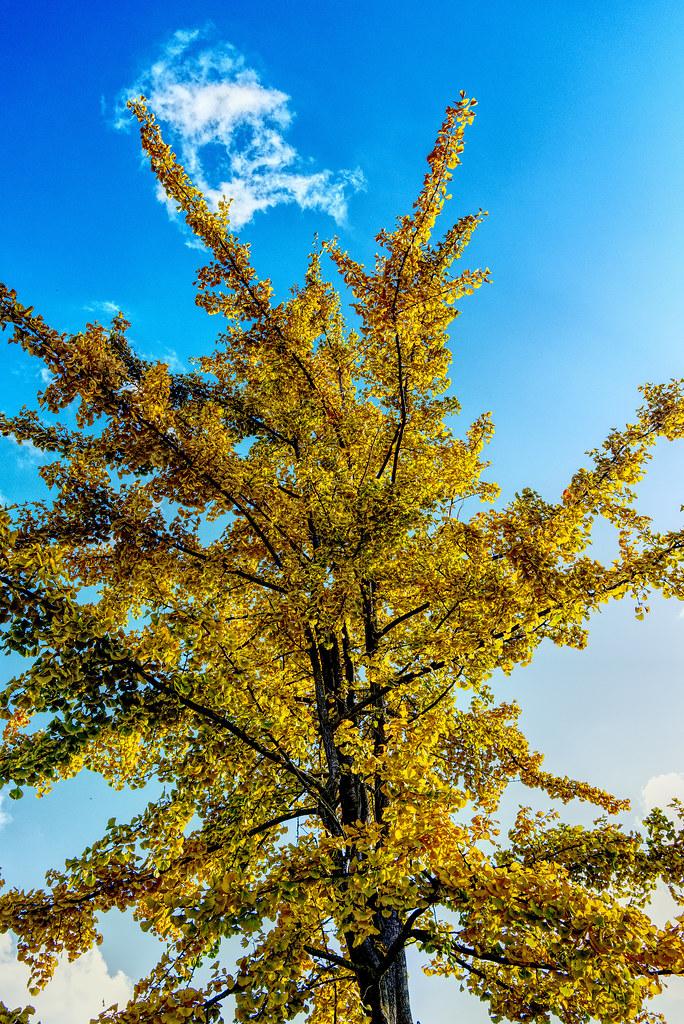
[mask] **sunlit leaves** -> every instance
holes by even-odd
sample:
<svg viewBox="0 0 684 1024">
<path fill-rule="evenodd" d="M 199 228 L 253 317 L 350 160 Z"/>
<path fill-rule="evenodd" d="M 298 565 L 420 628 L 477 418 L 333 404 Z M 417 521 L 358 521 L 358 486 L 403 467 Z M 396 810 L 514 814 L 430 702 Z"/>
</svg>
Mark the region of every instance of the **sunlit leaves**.
<svg viewBox="0 0 684 1024">
<path fill-rule="evenodd" d="M 76 957 L 98 940 L 98 914 L 130 908 L 141 929 L 161 939 L 165 953 L 126 1006 L 103 1011 L 106 1024 L 215 1020 L 230 999 L 237 1020 L 273 1023 L 304 1014 L 314 1024 L 406 1024 L 405 948 L 418 943 L 434 972 L 455 976 L 488 1003 L 495 1020 L 645 1022 L 641 1007 L 667 974 L 684 972 L 682 922 L 657 929 L 644 910 L 658 878 L 683 902 L 683 834 L 662 815 L 652 814 L 641 837 L 602 817 L 586 830 L 522 808 L 509 835 L 501 837 L 496 815 L 506 788 L 515 781 L 559 804 L 580 799 L 614 816 L 627 802 L 590 783 L 548 773 L 518 726 L 519 707 L 495 699 L 488 680 L 530 660 L 543 639 L 582 648 L 591 612 L 610 599 L 630 596 L 641 614 L 649 591 L 684 597 L 683 532 L 658 533 L 634 502 L 655 442 L 684 434 L 682 382 L 646 387 L 635 423 L 612 433 L 554 502 L 523 488 L 506 507 L 497 507 L 485 453 L 494 428 L 486 412 L 461 431 L 453 425 L 459 402 L 448 393 L 449 333 L 458 302 L 489 280 L 488 270 L 453 270 L 484 214 L 464 215 L 438 239 L 432 236 L 475 109 L 465 94 L 445 115 L 414 210 L 377 238 L 382 250 L 370 272 L 331 241 L 311 254 L 302 283 L 280 302 L 229 225 L 229 203 L 213 213 L 167 145 L 142 98 L 133 104 L 145 152 L 163 188 L 212 255 L 197 275 L 197 303 L 222 324 L 217 346 L 182 375 L 134 354 L 122 315 L 69 336 L 53 330 L 9 288 L 0 289 L 2 325 L 51 372 L 39 409 L 0 419 L 0 430 L 47 453 L 41 472 L 51 498 L 0 513 L 0 617 L 3 647 L 26 661 L 0 694 L 4 730 L 0 779 L 15 799 L 32 787 L 40 794 L 83 769 L 98 773 L 114 788 L 150 786 L 148 807 L 129 823 L 110 821 L 103 837 L 47 877 L 44 891 L 7 890 L 0 900 L 0 927 L 14 931 L 36 987 L 47 982 L 60 952 Z M 617 557 L 604 565 L 589 547 L 599 518 L 617 529 Z M 361 327 L 347 329 L 341 297 L 323 275 L 331 263 L 348 290 Z M 221 963 L 221 942 L 240 937 L 244 953 L 235 964 Z M 27 1011 L 0 1011 L 6 1024 L 24 1024 Z"/>
</svg>

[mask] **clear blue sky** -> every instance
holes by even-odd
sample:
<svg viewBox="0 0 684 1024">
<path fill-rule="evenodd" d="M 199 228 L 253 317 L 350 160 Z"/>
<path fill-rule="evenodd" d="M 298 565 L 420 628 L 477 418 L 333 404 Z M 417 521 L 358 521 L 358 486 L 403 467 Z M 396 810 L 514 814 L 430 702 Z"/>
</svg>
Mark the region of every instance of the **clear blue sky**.
<svg viewBox="0 0 684 1024">
<path fill-rule="evenodd" d="M 408 0 L 336 3 L 252 2 L 29 2 L 4 8 L 0 64 L 2 107 L 0 275 L 57 327 L 71 330 L 114 305 L 129 314 L 141 352 L 184 360 L 208 346 L 216 326 L 194 308 L 192 281 L 201 257 L 156 199 L 152 177 L 140 160 L 136 134 L 115 128 L 119 97 L 136 86 L 167 93 L 197 71 L 197 52 L 215 55 L 203 87 L 239 77 L 258 86 L 272 113 L 235 131 L 193 138 L 192 114 L 170 105 L 180 147 L 197 157 L 208 188 L 225 181 L 227 139 L 234 174 L 243 166 L 242 236 L 252 242 L 256 265 L 283 291 L 301 277 L 312 236 L 337 234 L 357 258 L 370 259 L 377 230 L 411 205 L 445 105 L 463 88 L 480 99 L 479 113 L 454 185 L 453 215 L 486 208 L 490 215 L 471 247 L 470 263 L 490 266 L 494 282 L 467 302 L 454 331 L 454 378 L 466 422 L 489 408 L 497 425 L 492 474 L 507 494 L 530 485 L 554 501 L 588 449 L 628 418 L 638 402 L 637 384 L 682 374 L 684 307 L 684 6 L 678 2 L 413 3 Z M 634 799 L 634 821 L 643 811 L 642 789 L 651 779 L 672 774 L 659 788 L 684 788 L 683 719 L 684 620 L 672 604 L 655 602 L 650 620 L 638 625 L 626 606 L 599 616 L 588 653 L 544 650 L 536 663 L 500 686 L 524 705 L 527 729 L 552 769 L 589 778 Z M 81 849 L 111 813 L 123 818 L 137 798 L 109 794 L 81 779 L 44 801 L 1 806 L 13 817 L 0 828 L 0 862 L 8 882 L 36 882 L 49 864 Z M 119 924 L 106 927 L 105 963 L 94 959 L 45 1002 L 44 1024 L 78 1024 L 88 1019 L 73 993 L 78 984 L 115 994 L 146 964 L 147 951 Z M 662 449 L 644 491 L 644 505 L 663 527 L 681 522 L 683 453 Z M 10 412 L 31 399 L 41 381 L 15 348 L 3 346 L 0 407 Z M 29 455 L 0 440 L 1 492 L 10 501 L 35 493 L 35 468 Z M 416 984 L 417 1015 L 426 1024 L 446 1024 L 454 1015 L 452 994 L 431 996 L 422 982 Z M 0 990 L 13 991 L 19 977 L 9 947 L 0 947 Z M 475 1024 L 486 1016 L 458 1006 L 459 1021 Z M 179 55 L 179 42 L 193 29 L 201 35 Z M 673 1022 L 684 1018 L 684 1001 L 671 1000 Z M 258 198 L 272 205 L 247 217 Z M 262 160 L 269 145 L 273 173 Z M 263 135 L 276 124 L 278 140 Z"/>
</svg>

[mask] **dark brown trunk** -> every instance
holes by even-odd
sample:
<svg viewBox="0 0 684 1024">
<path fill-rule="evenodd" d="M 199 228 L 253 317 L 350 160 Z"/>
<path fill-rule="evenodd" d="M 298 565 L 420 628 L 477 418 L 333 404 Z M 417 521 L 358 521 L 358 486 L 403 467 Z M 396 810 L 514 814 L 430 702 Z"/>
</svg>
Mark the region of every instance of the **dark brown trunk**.
<svg viewBox="0 0 684 1024">
<path fill-rule="evenodd" d="M 405 953 L 403 949 L 397 956 L 394 962 L 381 979 L 380 984 L 380 1003 L 386 1024 L 414 1024 L 411 1012 L 408 982 L 408 976 Z"/>
<path fill-rule="evenodd" d="M 353 770 L 353 758 L 337 749 L 330 713 L 343 716 L 346 710 L 342 693 L 347 685 L 347 699 L 353 702 L 355 676 L 348 635 L 343 627 L 341 644 L 333 631 L 327 638 L 327 643 L 318 643 L 313 630 L 309 635 L 311 661 L 316 687 L 316 698 L 322 742 L 329 771 L 328 787 L 331 793 L 336 789 L 342 826 L 374 819 L 381 823 L 387 800 L 381 789 L 381 779 L 376 779 L 373 789 Z M 376 938 L 368 938 L 357 947 L 352 932 L 345 936 L 350 959 L 354 967 L 363 1003 L 372 1024 L 413 1024 L 410 1003 L 406 957 L 402 946 L 401 923 L 396 912 L 386 915 L 375 913 L 379 934 Z M 375 585 L 371 580 L 362 590 L 367 657 L 372 657 L 377 648 L 377 627 L 375 607 Z M 376 703 L 375 752 L 379 755 L 385 744 L 384 722 L 385 706 L 382 695 L 378 694 Z M 360 856 L 352 844 L 340 861 L 340 869 L 344 872 L 346 859 Z M 382 971 L 388 949 L 392 951 L 392 962 Z M 378 907 L 373 899 L 370 906 Z"/>
<path fill-rule="evenodd" d="M 408 987 L 408 978 L 405 955 L 403 950 L 378 983 L 373 984 L 365 989 L 364 1002 L 366 1010 L 370 1017 L 371 1024 L 413 1024 Z"/>
<path fill-rule="evenodd" d="M 371 1024 L 413 1024 L 408 983 L 408 975 L 405 952 L 403 948 L 396 956 L 392 963 L 378 980 L 378 970 L 382 957 L 373 940 L 366 940 L 362 947 L 356 947 L 351 959 L 356 962 L 363 1003 L 370 1018 Z M 388 949 L 397 938 L 400 931 L 400 923 L 396 914 L 392 914 L 390 918 L 382 918 L 380 929 L 381 948 Z"/>
<path fill-rule="evenodd" d="M 380 980 L 380 989 L 381 1005 L 386 1016 L 387 1024 L 413 1024 L 410 1004 L 406 958 L 404 949 L 400 949 L 392 963 Z M 382 919 L 381 928 L 381 938 L 384 948 L 388 949 L 400 938 L 401 926 L 397 913 L 392 913 L 390 917 Z"/>
</svg>

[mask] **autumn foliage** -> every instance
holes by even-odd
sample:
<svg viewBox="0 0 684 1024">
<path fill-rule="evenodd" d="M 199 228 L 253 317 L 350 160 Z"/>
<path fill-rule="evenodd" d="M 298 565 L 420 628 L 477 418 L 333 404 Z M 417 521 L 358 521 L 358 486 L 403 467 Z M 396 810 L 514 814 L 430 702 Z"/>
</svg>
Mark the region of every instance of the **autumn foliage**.
<svg viewBox="0 0 684 1024">
<path fill-rule="evenodd" d="M 331 241 L 311 255 L 303 282 L 283 301 L 253 267 L 249 247 L 229 232 L 229 203 L 212 212 L 177 162 L 142 99 L 132 105 L 153 172 L 210 256 L 197 275 L 197 304 L 222 323 L 216 349 L 183 374 L 135 355 L 123 315 L 68 336 L 51 328 L 8 287 L 0 292 L 2 324 L 51 374 L 39 406 L 0 421 L 2 431 L 49 454 L 41 472 L 51 498 L 0 511 L 2 645 L 28 659 L 0 696 L 5 728 L 0 778 L 17 798 L 26 786 L 39 792 L 88 768 L 116 788 L 159 783 L 145 810 L 128 823 L 112 819 L 100 840 L 49 875 L 42 891 L 6 890 L 0 898 L 0 929 L 13 931 L 37 989 L 48 981 L 60 952 L 75 958 L 98 941 L 98 914 L 131 907 L 140 926 L 163 940 L 163 956 L 127 1006 L 102 1011 L 101 1024 L 162 1024 L 225 1017 L 274 1024 L 303 1013 L 312 1024 L 412 1024 L 405 950 L 417 945 L 428 973 L 452 976 L 488 1003 L 493 1019 L 624 1022 L 653 1020 L 642 1008 L 668 975 L 684 973 L 684 917 L 658 929 L 648 917 L 648 902 L 659 878 L 684 903 L 684 835 L 659 811 L 649 816 L 643 834 L 624 830 L 613 818 L 627 804 L 593 785 L 548 773 L 518 727 L 518 706 L 496 701 L 488 679 L 529 661 L 542 640 L 582 647 L 589 615 L 607 601 L 630 596 L 640 608 L 650 590 L 684 598 L 683 532 L 660 533 L 633 505 L 654 442 L 684 435 L 682 382 L 643 387 L 643 406 L 626 429 L 612 432 L 554 503 L 524 489 L 505 507 L 496 506 L 497 487 L 482 477 L 492 424 L 485 413 L 465 431 L 456 430 L 458 403 L 449 390 L 449 329 L 460 301 L 489 279 L 487 270 L 454 270 L 483 214 L 463 216 L 435 242 L 433 232 L 476 105 L 463 95 L 447 112 L 413 211 L 377 237 L 382 252 L 368 270 Z M 514 779 L 548 796 L 550 808 L 575 799 L 597 807 L 595 826 L 565 825 L 555 809 L 539 815 L 523 807 L 508 835 L 499 836 L 494 819 L 503 793 Z M 603 518 L 618 532 L 619 555 L 604 565 L 590 548 L 593 525 Z M 357 328 L 345 326 L 340 295 L 323 276 L 324 265 L 340 273 Z M 222 939 L 244 940 L 237 963 L 226 962 Z M 2 1024 L 29 1017 L 2 1011 Z"/>
</svg>

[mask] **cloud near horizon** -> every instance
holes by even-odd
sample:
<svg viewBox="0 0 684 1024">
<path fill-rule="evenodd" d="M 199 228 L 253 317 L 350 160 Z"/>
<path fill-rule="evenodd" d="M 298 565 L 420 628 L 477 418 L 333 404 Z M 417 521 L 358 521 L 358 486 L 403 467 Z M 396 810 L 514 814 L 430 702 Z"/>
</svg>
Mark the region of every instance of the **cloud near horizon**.
<svg viewBox="0 0 684 1024">
<path fill-rule="evenodd" d="M 642 788 L 642 800 L 647 812 L 656 807 L 662 808 L 668 816 L 674 817 L 672 809 L 668 809 L 668 805 L 675 797 L 684 803 L 684 774 L 676 772 L 671 772 L 651 777 Z"/>
<path fill-rule="evenodd" d="M 213 209 L 223 196 L 231 199 L 230 225 L 237 230 L 251 221 L 255 213 L 285 203 L 295 203 L 302 209 L 315 209 L 327 213 L 339 224 L 346 222 L 349 195 L 365 186 L 361 170 L 315 170 L 284 137 L 294 118 L 287 93 L 263 85 L 256 70 L 247 66 L 241 54 L 230 43 L 207 44 L 207 30 L 177 31 L 165 46 L 159 58 L 120 96 L 116 126 L 121 129 L 131 123 L 124 104 L 128 98 L 144 94 L 196 186 L 202 190 Z M 165 195 L 158 188 L 158 199 L 166 201 Z"/>
<path fill-rule="evenodd" d="M 9 934 L 2 934 L 0 938 L 0 996 L 9 1007 L 32 1005 L 36 1010 L 36 1017 L 44 1024 L 84 1024 L 115 1002 L 121 1008 L 126 1005 L 132 994 L 133 987 L 129 978 L 121 971 L 112 974 L 97 946 L 72 963 L 61 959 L 51 983 L 38 995 L 32 997 L 27 990 L 29 972 L 26 965 L 17 960 L 14 944 Z"/>
</svg>

